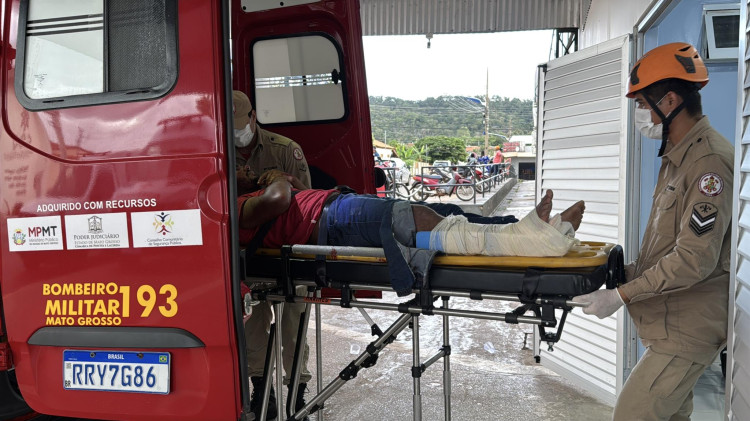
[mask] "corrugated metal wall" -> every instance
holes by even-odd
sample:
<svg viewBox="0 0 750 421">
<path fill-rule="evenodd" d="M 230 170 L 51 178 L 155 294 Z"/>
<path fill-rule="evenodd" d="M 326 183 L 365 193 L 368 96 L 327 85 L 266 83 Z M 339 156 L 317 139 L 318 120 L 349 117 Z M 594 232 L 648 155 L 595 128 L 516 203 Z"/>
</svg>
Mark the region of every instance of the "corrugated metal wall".
<svg viewBox="0 0 750 421">
<path fill-rule="evenodd" d="M 748 128 L 750 121 L 750 37 L 748 21 L 748 1 L 743 1 L 741 7 L 741 27 L 746 29 L 740 41 L 741 58 L 738 64 L 740 97 L 738 131 L 740 142 L 736 143 L 735 148 L 737 156 L 735 168 L 735 196 L 739 202 L 739 209 L 735 211 L 734 225 L 737 234 L 732 237 L 736 243 L 733 261 L 736 265 L 736 276 L 733 281 L 735 298 L 732 327 L 730 325 L 730 364 L 728 371 L 729 382 L 728 387 L 729 418 L 733 420 L 746 420 L 750 414 L 750 183 L 747 178 L 750 171 L 750 132 Z"/>
<path fill-rule="evenodd" d="M 361 0 L 361 17 L 363 28 L 363 35 L 398 35 L 471 33 L 569 28 L 578 28 L 582 19 L 581 14 L 582 0 L 383 0 Z M 590 1 L 584 1 L 587 10 Z"/>
<path fill-rule="evenodd" d="M 548 188 L 554 191 L 553 212 L 559 212 L 580 199 L 586 200 L 586 210 L 582 224 L 577 234 L 580 239 L 623 244 L 625 237 L 625 211 L 627 162 L 626 145 L 627 100 L 624 96 L 630 47 L 629 37 L 622 37 L 563 57 L 548 63 L 540 100 L 540 118 L 538 166 L 539 181 L 537 195 Z M 618 331 L 618 317 L 624 317 L 622 310 L 615 315 L 603 320 L 587 316 L 576 310 L 568 319 L 562 339 L 553 352 L 546 352 L 542 343 L 541 363 L 613 404 L 622 380 L 622 340 Z"/>
</svg>

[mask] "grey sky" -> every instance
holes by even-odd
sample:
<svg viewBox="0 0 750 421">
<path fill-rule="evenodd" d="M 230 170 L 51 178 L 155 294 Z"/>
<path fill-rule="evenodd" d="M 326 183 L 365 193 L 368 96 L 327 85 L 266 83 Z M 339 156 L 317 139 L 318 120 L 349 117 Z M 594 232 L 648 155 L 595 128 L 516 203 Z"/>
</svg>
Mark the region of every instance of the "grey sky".
<svg viewBox="0 0 750 421">
<path fill-rule="evenodd" d="M 431 41 L 431 47 L 427 49 L 427 39 L 424 35 L 406 36 L 374 36 L 364 37 L 364 47 L 369 96 L 388 96 L 416 100 L 443 95 L 459 95 L 476 96 L 485 92 L 486 76 L 489 69 L 489 94 L 504 97 L 530 99 L 534 96 L 534 86 L 537 66 L 548 61 L 553 31 L 526 31 L 482 34 L 434 35 Z"/>
</svg>

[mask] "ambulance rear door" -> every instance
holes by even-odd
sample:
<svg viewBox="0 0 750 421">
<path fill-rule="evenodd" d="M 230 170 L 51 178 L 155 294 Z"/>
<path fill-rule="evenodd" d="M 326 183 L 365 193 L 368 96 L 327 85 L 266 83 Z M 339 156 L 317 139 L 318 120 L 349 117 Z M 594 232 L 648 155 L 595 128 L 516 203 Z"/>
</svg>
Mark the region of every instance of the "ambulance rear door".
<svg viewBox="0 0 750 421">
<path fill-rule="evenodd" d="M 228 95 L 230 91 L 228 58 L 228 3 L 215 0 L 6 0 L 4 16 L 2 126 L 0 133 L 0 229 L 6 240 L 0 242 L 2 295 L 8 339 L 12 350 L 21 393 L 32 409 L 45 414 L 102 419 L 159 420 L 236 420 L 241 416 L 243 367 L 238 338 L 240 326 L 238 284 L 232 284 L 235 249 L 232 233 L 234 199 L 228 176 Z"/>
<path fill-rule="evenodd" d="M 326 1 L 294 0 L 282 2 L 267 0 L 232 0 L 233 86 L 247 93 L 254 105 L 259 123 L 269 130 L 291 138 L 301 145 L 311 171 L 313 188 L 330 188 L 343 183 L 360 192 L 374 193 L 373 172 L 374 168 L 368 94 L 367 95 L 359 4 L 358 0 Z"/>
</svg>

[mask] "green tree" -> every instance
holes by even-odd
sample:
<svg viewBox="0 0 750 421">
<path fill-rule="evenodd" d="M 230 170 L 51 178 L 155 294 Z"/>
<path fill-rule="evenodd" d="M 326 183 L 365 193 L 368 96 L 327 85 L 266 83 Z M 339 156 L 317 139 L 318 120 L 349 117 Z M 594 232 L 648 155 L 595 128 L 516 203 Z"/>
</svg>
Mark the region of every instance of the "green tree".
<svg viewBox="0 0 750 421">
<path fill-rule="evenodd" d="M 477 107 L 467 103 L 464 96 L 442 96 L 435 98 L 431 97 L 420 101 L 413 101 L 390 97 L 374 97 L 370 98 L 372 134 L 379 139 L 395 140 L 401 143 L 412 143 L 423 137 L 440 136 L 464 138 L 468 143 L 483 145 L 485 127 L 483 121 L 483 107 Z M 490 132 L 509 136 L 515 134 L 530 134 L 533 128 L 533 102 L 529 100 L 512 99 L 494 96 L 490 100 Z"/>
<path fill-rule="evenodd" d="M 424 137 L 415 142 L 415 147 L 424 149 L 428 162 L 432 162 L 436 160 L 450 160 L 451 162 L 464 161 L 466 153 L 466 147 L 465 142 L 461 139 L 456 137 L 438 136 Z"/>
</svg>

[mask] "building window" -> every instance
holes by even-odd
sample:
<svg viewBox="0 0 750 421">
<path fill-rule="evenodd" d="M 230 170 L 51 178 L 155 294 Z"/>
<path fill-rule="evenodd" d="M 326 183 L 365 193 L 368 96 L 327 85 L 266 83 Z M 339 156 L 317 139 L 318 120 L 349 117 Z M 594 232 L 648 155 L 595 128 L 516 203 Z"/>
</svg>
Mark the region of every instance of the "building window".
<svg viewBox="0 0 750 421">
<path fill-rule="evenodd" d="M 18 37 L 18 58 L 15 86 L 18 99 L 26 108 L 34 110 L 139 100 L 160 97 L 170 90 L 177 79 L 176 0 L 28 0 L 22 1 Z"/>
<path fill-rule="evenodd" d="M 252 70 L 256 113 L 259 122 L 265 124 L 321 121 L 336 121 L 346 118 L 345 89 L 342 67 L 342 54 L 334 40 L 325 34 L 319 35 L 318 34 L 269 39 L 257 41 L 252 45 Z"/>
<path fill-rule="evenodd" d="M 704 44 L 704 49 L 702 56 L 708 60 L 727 59 L 736 60 L 739 52 L 739 32 L 740 26 L 739 5 L 735 4 L 714 4 L 712 5 L 704 5 L 704 27 L 705 31 Z"/>
</svg>

